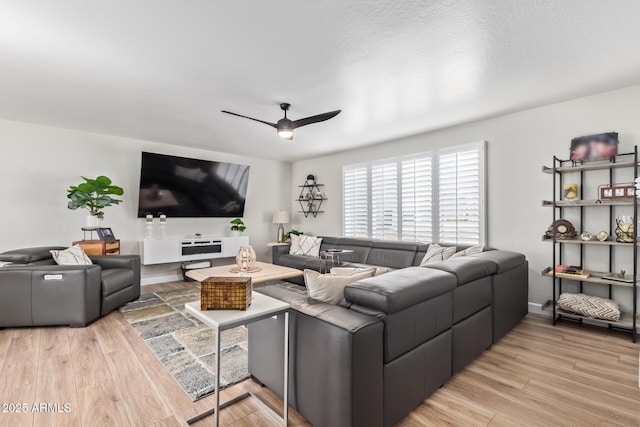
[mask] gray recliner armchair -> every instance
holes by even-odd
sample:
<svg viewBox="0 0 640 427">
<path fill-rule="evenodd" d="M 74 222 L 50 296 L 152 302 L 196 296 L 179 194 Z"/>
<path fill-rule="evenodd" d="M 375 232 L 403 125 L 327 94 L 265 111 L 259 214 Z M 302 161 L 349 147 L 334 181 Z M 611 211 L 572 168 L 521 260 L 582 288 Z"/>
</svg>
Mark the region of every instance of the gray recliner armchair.
<svg viewBox="0 0 640 427">
<path fill-rule="evenodd" d="M 140 260 L 138 255 L 104 256 L 91 257 L 93 265 L 69 266 L 61 266 L 56 264 L 48 251 L 64 247 L 39 247 L 11 251 L 0 254 L 0 261 L 11 263 L 0 268 L 0 327 L 66 325 L 82 328 L 126 303 L 135 300 L 140 297 Z"/>
</svg>

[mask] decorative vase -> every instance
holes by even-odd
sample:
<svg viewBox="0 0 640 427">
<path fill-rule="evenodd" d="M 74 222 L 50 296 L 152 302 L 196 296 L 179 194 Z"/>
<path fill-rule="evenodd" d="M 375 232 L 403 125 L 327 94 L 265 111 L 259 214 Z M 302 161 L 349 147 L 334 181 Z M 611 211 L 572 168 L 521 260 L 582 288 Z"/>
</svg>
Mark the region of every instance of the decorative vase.
<svg viewBox="0 0 640 427">
<path fill-rule="evenodd" d="M 633 217 L 624 216 L 616 218 L 616 227 L 615 231 L 617 236 L 616 241 L 623 243 L 632 243 L 635 241 L 634 230 L 634 221 Z"/>
<path fill-rule="evenodd" d="M 89 215 L 85 217 L 85 228 L 91 229 L 95 229 L 100 227 L 101 222 L 101 218 L 97 216 L 93 215 Z"/>
<path fill-rule="evenodd" d="M 245 246 L 241 246 L 237 253 L 236 258 L 236 263 L 240 271 L 248 271 L 252 270 L 255 266 L 256 260 L 256 255 L 254 249 L 249 245 Z"/>
<path fill-rule="evenodd" d="M 236 230 L 232 230 L 231 234 L 233 238 L 234 237 L 240 237 L 240 232 Z"/>
</svg>

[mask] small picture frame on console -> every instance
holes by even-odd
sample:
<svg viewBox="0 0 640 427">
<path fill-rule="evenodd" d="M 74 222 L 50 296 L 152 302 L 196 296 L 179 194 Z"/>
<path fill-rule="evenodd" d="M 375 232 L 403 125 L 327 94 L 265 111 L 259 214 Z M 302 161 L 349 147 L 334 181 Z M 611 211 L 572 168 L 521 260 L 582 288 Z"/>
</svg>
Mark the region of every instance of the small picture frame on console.
<svg viewBox="0 0 640 427">
<path fill-rule="evenodd" d="M 111 241 L 116 240 L 116 239 L 111 229 L 112 228 L 98 228 L 96 231 L 98 236 L 101 241 Z"/>
</svg>

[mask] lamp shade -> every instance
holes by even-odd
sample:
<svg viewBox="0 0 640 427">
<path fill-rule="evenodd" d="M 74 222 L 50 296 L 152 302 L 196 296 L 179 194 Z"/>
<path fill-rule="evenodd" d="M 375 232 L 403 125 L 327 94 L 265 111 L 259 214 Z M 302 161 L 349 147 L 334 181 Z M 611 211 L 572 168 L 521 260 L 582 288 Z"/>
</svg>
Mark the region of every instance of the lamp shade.
<svg viewBox="0 0 640 427">
<path fill-rule="evenodd" d="M 271 221 L 275 224 L 287 224 L 290 222 L 290 218 L 289 213 L 288 211 L 280 210 L 281 211 L 276 211 L 273 215 L 273 221 Z"/>
</svg>

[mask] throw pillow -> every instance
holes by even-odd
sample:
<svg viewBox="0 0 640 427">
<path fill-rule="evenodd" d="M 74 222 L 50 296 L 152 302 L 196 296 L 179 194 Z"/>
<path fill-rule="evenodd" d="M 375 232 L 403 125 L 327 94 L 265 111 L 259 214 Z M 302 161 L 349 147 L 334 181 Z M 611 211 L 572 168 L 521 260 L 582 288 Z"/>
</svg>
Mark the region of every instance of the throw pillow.
<svg viewBox="0 0 640 427">
<path fill-rule="evenodd" d="M 93 264 L 91 260 L 82 249 L 79 245 L 75 245 L 71 247 L 64 250 L 51 250 L 50 252 L 53 257 L 55 261 L 58 265 L 91 265 Z"/>
<path fill-rule="evenodd" d="M 589 318 L 613 321 L 619 321 L 621 316 L 618 302 L 611 300 L 598 297 L 581 294 L 563 293 L 558 297 L 557 304 L 559 308 L 568 312 L 575 313 Z"/>
<path fill-rule="evenodd" d="M 485 246 L 481 245 L 475 245 L 461 251 L 457 252 L 451 256 L 452 260 L 454 258 L 467 256 L 472 255 L 483 252 Z"/>
<path fill-rule="evenodd" d="M 344 288 L 351 283 L 367 278 L 373 277 L 375 271 L 373 268 L 360 272 L 354 273 L 349 275 L 321 274 L 313 270 L 304 269 L 304 278 L 308 296 L 316 300 L 330 304 L 339 304 L 344 298 Z"/>
<path fill-rule="evenodd" d="M 432 263 L 448 259 L 452 257 L 455 253 L 456 249 L 455 247 L 443 247 L 436 243 L 432 243 L 429 247 L 427 251 L 420 264 L 422 266 Z"/>
<path fill-rule="evenodd" d="M 302 236 L 291 236 L 291 243 L 290 254 L 295 255 L 304 255 L 314 257 L 319 257 L 320 247 L 322 242 L 322 238 L 310 236 L 300 235 Z"/>
<path fill-rule="evenodd" d="M 362 267 L 364 268 L 352 267 L 333 267 L 330 271 L 331 274 L 340 275 L 349 275 L 360 272 L 366 271 L 370 269 L 374 269 L 374 276 L 378 276 L 382 274 L 388 273 L 392 269 L 385 267 L 372 267 L 368 268 Z"/>
</svg>

